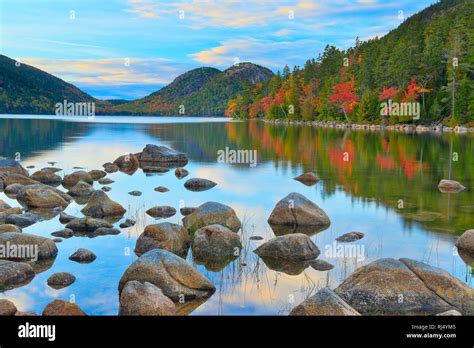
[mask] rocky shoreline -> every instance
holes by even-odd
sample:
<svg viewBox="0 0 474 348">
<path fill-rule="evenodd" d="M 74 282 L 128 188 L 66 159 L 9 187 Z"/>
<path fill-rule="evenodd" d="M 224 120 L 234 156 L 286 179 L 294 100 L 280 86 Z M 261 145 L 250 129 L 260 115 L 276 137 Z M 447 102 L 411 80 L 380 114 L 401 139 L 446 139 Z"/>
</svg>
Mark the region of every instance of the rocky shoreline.
<svg viewBox="0 0 474 348">
<path fill-rule="evenodd" d="M 440 124 L 426 125 L 401 124 L 391 125 L 369 124 L 356 124 L 337 121 L 313 121 L 293 120 L 283 119 L 269 120 L 263 119 L 262 122 L 279 125 L 287 125 L 308 126 L 324 128 L 346 129 L 368 131 L 394 131 L 408 133 L 424 133 L 428 132 L 437 133 L 456 133 L 461 134 L 470 133 L 474 133 L 474 127 L 459 126 L 451 127 L 444 126 Z"/>
<path fill-rule="evenodd" d="M 174 168 L 177 181 L 190 174 L 184 167 L 188 162 L 186 155 L 163 146 L 147 145 L 141 153 L 124 155 L 103 165 L 104 170 L 85 171 L 81 169 L 60 176 L 61 168 L 47 167 L 31 174 L 17 161 L 0 158 L 0 190 L 19 203 L 20 207 L 12 207 L 0 199 L 0 251 L 22 250 L 31 245 L 37 253 L 35 258 L 17 254 L 2 254 L 0 258 L 0 292 L 26 285 L 38 274 L 53 266 L 61 240 L 80 236 L 92 238 L 120 234 L 121 230 L 134 226 L 136 221 L 126 216 L 127 211 L 121 204 L 110 199 L 104 189 L 94 188 L 94 184 L 113 183 L 110 179 L 106 181 L 108 173 L 120 171 L 132 176 L 137 170 L 164 173 Z M 119 315 L 187 315 L 214 294 L 216 286 L 185 259 L 192 250 L 193 261 L 211 271 L 218 272 L 240 257 L 242 249 L 242 223 L 233 208 L 218 202 L 208 201 L 197 207 L 181 207 L 180 212 L 183 216 L 181 225 L 165 222 L 147 225 L 137 240 L 134 251 L 138 258 L 125 270 L 118 285 Z M 418 261 L 405 258 L 398 260 L 387 258 L 376 260 L 358 269 L 333 290 L 326 287 L 294 308 L 289 315 L 474 315 L 474 291 L 467 285 L 443 270 Z M 330 271 L 334 266 L 319 258 L 321 251 L 309 236 L 326 230 L 331 224 L 331 219 L 323 209 L 300 193 L 292 192 L 277 202 L 267 221 L 276 237 L 261 242 L 254 252 L 269 269 L 291 275 L 301 274 L 306 268 L 311 267 L 321 272 Z M 22 229 L 44 219 L 56 218 L 65 226 L 63 230 L 52 232 L 54 239 L 23 233 Z M 46 306 L 42 315 L 87 315 L 78 305 L 61 300 L 55 300 Z M 474 258 L 474 230 L 468 230 L 455 242 L 461 257 L 469 265 Z M 49 288 L 60 289 L 69 286 L 77 281 L 75 276 L 63 270 L 50 276 L 47 281 Z M 182 185 L 191 192 L 208 191 L 219 184 L 203 178 L 190 178 Z M 168 218 L 178 213 L 172 206 L 153 206 L 145 212 L 153 218 Z M 70 261 L 87 264 L 95 261 L 97 257 L 92 251 L 81 248 L 68 257 Z M 0 299 L 0 315 L 37 315 L 19 311 L 11 301 Z M 438 186 L 440 191 L 456 193 L 466 189 L 459 182 L 443 179 Z M 315 172 L 307 172 L 293 179 L 306 186 L 316 185 L 320 180 Z M 364 233 L 352 231 L 335 238 L 335 243 L 350 243 L 364 238 Z M 66 215 L 63 211 L 73 201 L 82 206 L 81 216 Z M 130 191 L 130 195 L 137 197 L 142 193 L 138 191 Z"/>
</svg>

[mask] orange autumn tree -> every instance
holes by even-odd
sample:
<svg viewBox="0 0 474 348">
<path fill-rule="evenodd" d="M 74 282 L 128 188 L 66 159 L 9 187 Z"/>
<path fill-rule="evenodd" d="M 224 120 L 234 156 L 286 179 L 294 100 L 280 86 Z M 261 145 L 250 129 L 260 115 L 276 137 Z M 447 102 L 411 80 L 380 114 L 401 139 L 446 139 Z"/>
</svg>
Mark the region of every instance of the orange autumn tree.
<svg viewBox="0 0 474 348">
<path fill-rule="evenodd" d="M 352 112 L 357 105 L 359 99 L 355 92 L 355 83 L 352 77 L 351 80 L 347 82 L 343 83 L 339 83 L 332 87 L 332 93 L 329 98 L 329 103 L 335 105 L 338 109 L 342 111 L 347 121 L 350 122 L 348 114 Z"/>
</svg>

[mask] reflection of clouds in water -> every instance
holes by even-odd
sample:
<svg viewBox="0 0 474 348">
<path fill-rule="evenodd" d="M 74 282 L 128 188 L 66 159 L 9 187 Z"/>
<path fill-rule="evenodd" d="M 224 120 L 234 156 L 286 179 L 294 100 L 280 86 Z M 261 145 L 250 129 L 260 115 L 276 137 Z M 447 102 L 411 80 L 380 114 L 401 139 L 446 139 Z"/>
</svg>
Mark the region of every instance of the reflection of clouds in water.
<svg viewBox="0 0 474 348">
<path fill-rule="evenodd" d="M 234 194 L 240 196 L 250 196 L 256 194 L 256 187 L 260 186 L 254 181 L 250 184 L 247 176 L 238 171 L 235 170 L 231 167 L 225 165 L 221 167 L 216 166 L 200 168 L 196 171 L 194 176 L 211 180 L 217 183 L 220 190 L 226 193 Z M 251 169 L 256 171 L 259 169 Z"/>
<path fill-rule="evenodd" d="M 12 293 L 0 294 L 0 299 L 5 299 L 10 301 L 13 302 L 19 311 L 28 311 L 33 308 L 34 302 L 35 304 L 34 292 L 30 291 L 31 290 L 25 291 L 26 290 L 19 291 L 21 290 L 17 290 Z"/>
</svg>

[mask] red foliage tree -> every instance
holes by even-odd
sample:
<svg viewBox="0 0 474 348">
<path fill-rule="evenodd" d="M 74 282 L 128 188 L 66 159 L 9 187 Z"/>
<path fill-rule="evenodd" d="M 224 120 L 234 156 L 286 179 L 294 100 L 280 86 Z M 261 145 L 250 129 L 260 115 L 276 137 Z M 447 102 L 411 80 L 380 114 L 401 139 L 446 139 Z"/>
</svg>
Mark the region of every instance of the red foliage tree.
<svg viewBox="0 0 474 348">
<path fill-rule="evenodd" d="M 348 122 L 349 120 L 347 114 L 352 112 L 356 106 L 358 101 L 358 97 L 355 92 L 355 84 L 353 78 L 349 81 L 344 83 L 340 83 L 336 85 L 332 88 L 333 94 L 329 98 L 329 103 L 336 105 L 343 112 L 345 117 Z"/>
</svg>

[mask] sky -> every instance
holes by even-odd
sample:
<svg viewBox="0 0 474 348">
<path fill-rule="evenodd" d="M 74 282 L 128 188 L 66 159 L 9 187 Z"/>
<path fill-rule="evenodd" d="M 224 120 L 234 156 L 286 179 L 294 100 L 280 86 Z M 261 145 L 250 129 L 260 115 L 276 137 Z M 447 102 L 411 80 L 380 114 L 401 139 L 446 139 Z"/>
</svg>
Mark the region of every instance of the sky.
<svg viewBox="0 0 474 348">
<path fill-rule="evenodd" d="M 77 86 L 86 92 L 100 99 L 135 99 L 149 94 L 169 83 L 180 74 L 197 67 L 210 66 L 223 70 L 236 63 L 249 61 L 269 68 L 274 71 L 281 70 L 286 64 L 302 66 L 307 59 L 315 58 L 328 43 L 344 49 L 354 45 L 356 36 L 363 40 L 383 35 L 395 28 L 406 18 L 435 2 L 434 0 L 403 0 L 395 1 L 373 0 L 283 0 L 279 1 L 259 0 L 236 1 L 232 0 L 188 0 L 174 1 L 140 0 L 0 0 L 0 54 L 41 69 Z"/>
</svg>

